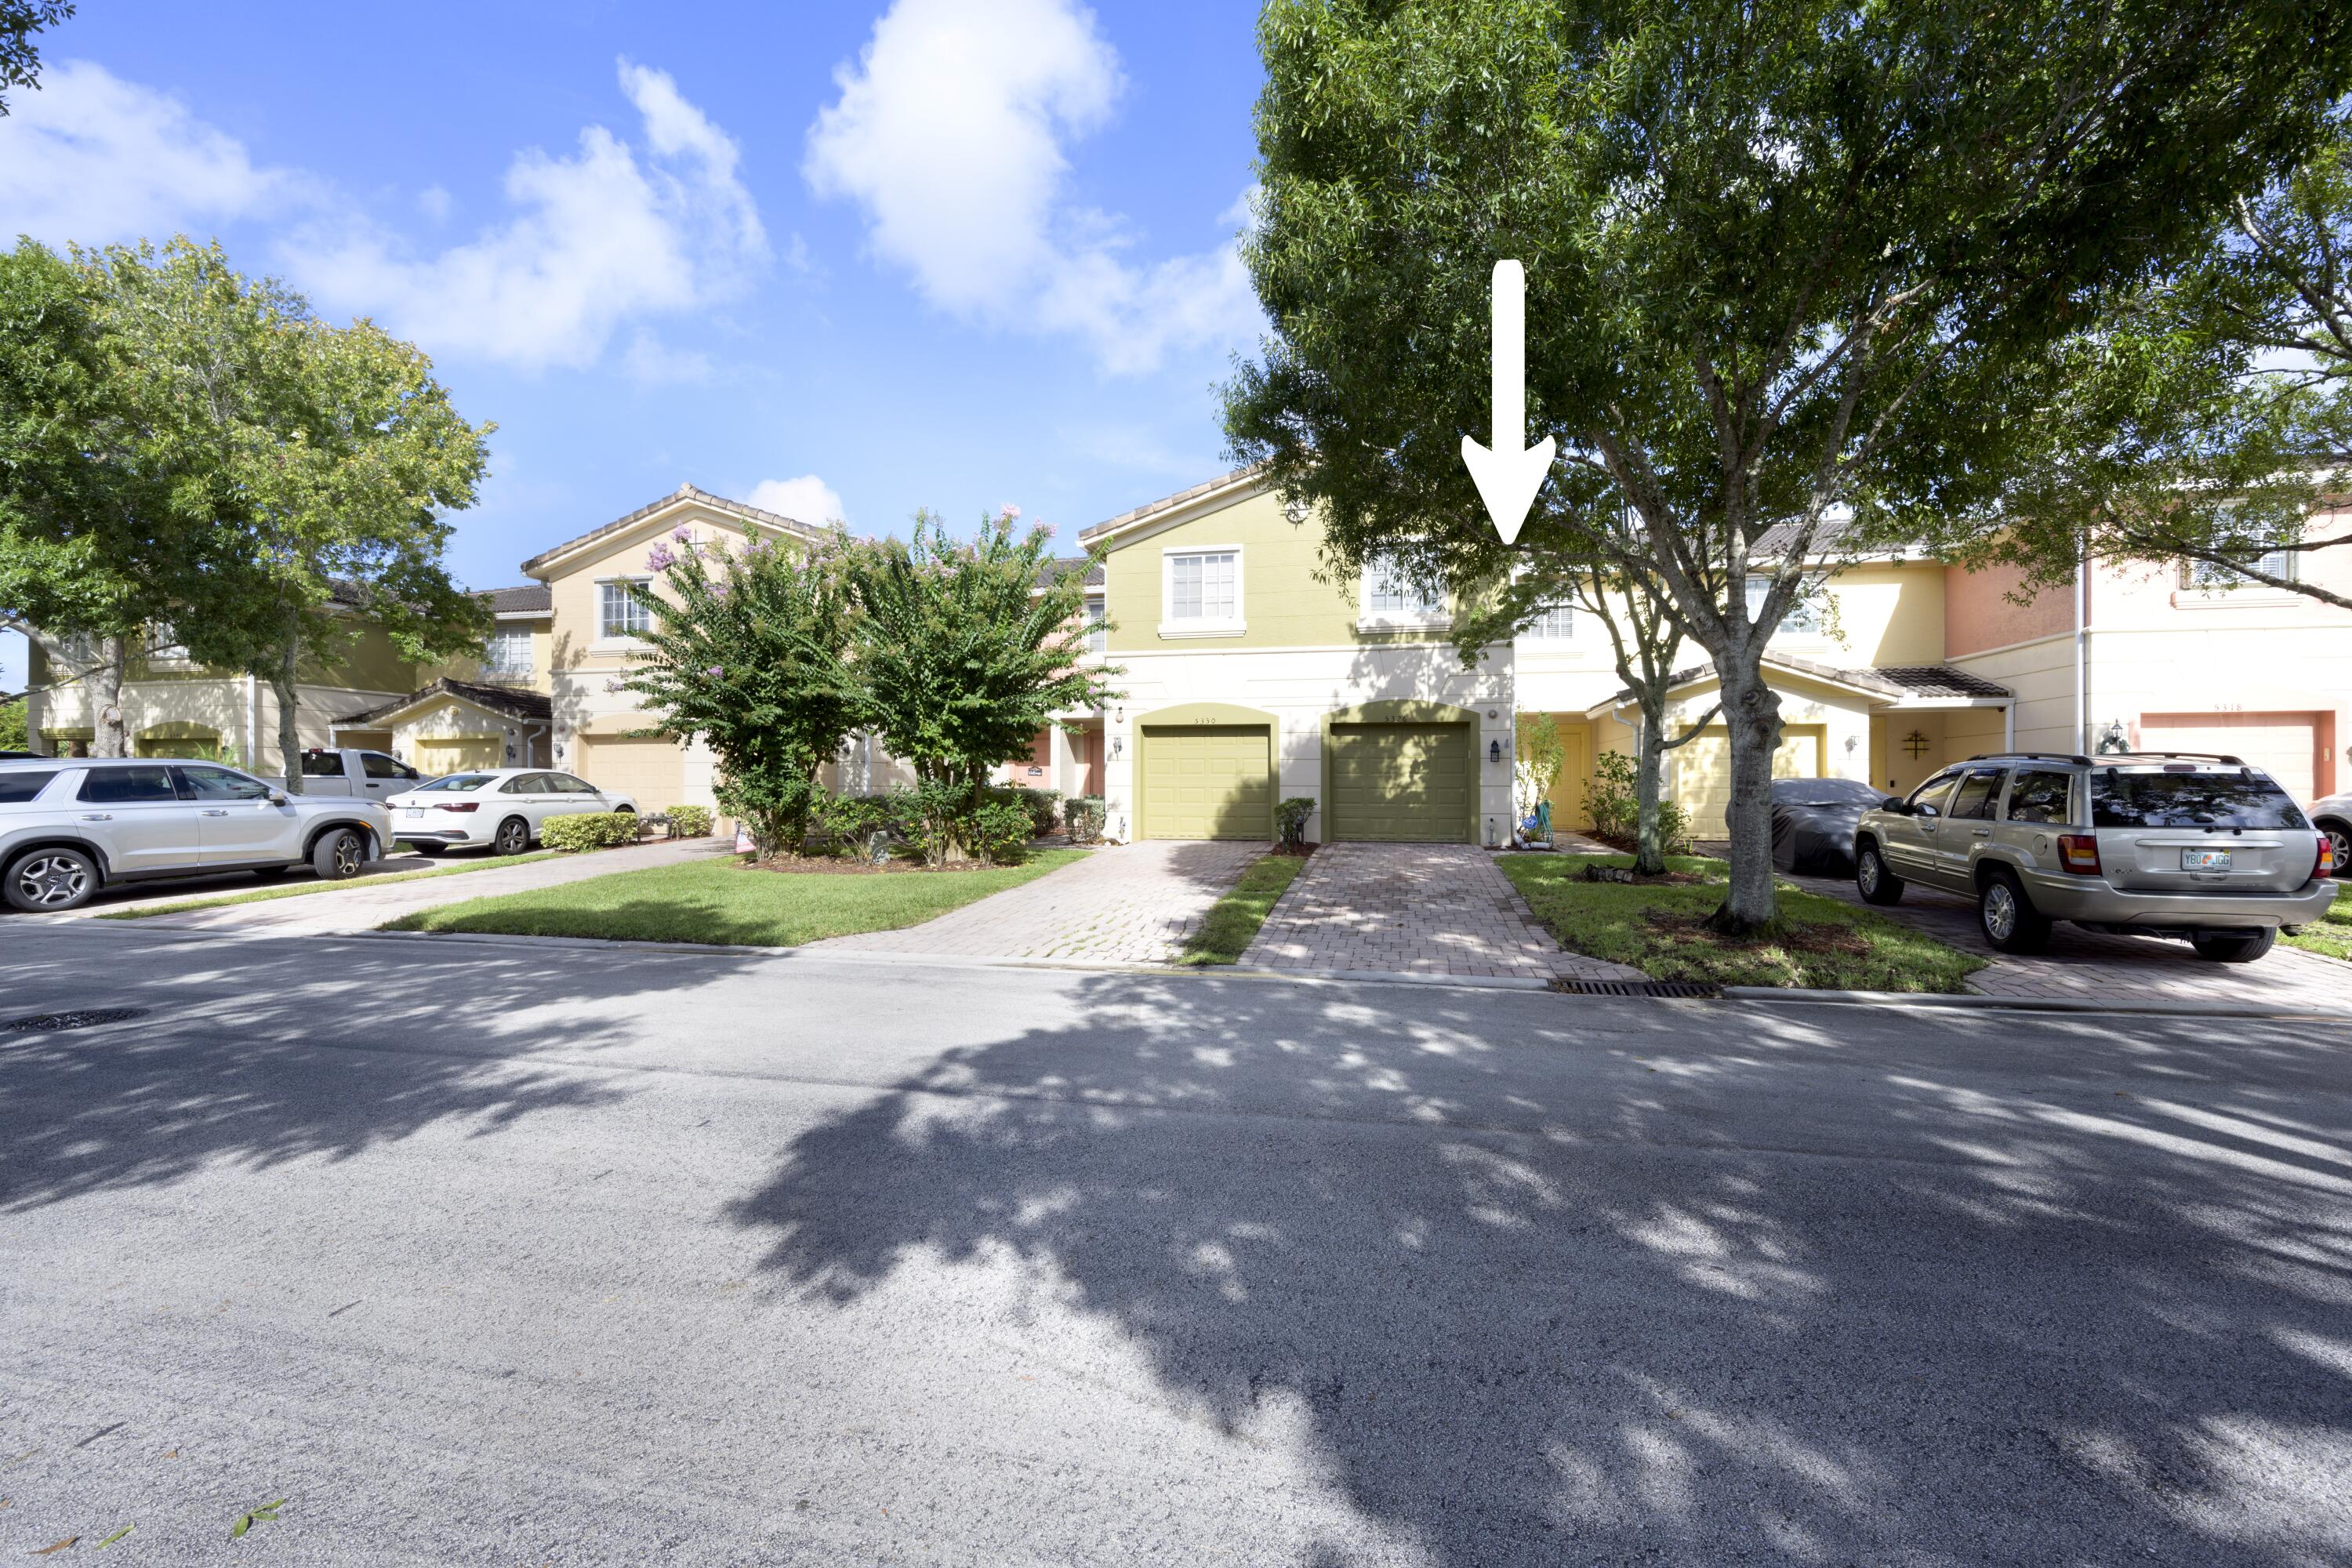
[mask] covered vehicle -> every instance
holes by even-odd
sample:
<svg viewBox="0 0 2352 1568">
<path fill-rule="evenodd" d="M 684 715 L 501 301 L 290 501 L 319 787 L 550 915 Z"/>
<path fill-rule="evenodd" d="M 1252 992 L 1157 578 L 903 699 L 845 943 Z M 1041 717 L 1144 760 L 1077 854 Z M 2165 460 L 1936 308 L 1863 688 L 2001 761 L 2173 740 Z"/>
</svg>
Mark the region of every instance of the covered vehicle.
<svg viewBox="0 0 2352 1568">
<path fill-rule="evenodd" d="M 1864 815 L 1882 805 L 1886 796 L 1865 782 L 1834 778 L 1790 778 L 1775 780 L 1770 790 L 1770 826 L 1773 859 L 1777 869 L 1798 874 L 1845 876 L 1853 873 L 1855 832 Z"/>
</svg>

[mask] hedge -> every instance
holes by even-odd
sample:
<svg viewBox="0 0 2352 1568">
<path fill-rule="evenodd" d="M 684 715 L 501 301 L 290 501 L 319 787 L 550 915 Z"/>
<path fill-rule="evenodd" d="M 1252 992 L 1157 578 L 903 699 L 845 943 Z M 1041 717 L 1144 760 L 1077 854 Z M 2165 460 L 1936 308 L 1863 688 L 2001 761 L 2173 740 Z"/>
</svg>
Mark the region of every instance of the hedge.
<svg viewBox="0 0 2352 1568">
<path fill-rule="evenodd" d="M 569 852 L 633 844 L 638 836 L 639 817 L 633 812 L 569 814 L 546 819 L 541 828 L 541 839 L 547 848 Z"/>
<path fill-rule="evenodd" d="M 698 837 L 708 836 L 712 828 L 712 813 L 709 807 L 698 805 L 679 805 L 669 807 L 667 815 L 672 828 L 678 837 Z"/>
</svg>

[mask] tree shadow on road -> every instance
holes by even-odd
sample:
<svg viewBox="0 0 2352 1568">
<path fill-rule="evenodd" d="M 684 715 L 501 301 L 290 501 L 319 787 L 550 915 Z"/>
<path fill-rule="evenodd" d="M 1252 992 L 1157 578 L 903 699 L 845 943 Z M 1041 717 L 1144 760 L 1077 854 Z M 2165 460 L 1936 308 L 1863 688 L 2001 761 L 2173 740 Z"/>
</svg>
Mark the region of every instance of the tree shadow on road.
<svg viewBox="0 0 2352 1568">
<path fill-rule="evenodd" d="M 905 1269 L 1020 1266 L 1046 1299 L 1118 1330 L 1172 1409 L 1243 1435 L 1303 1422 L 1322 1467 L 1361 1520 L 1443 1563 L 1651 1562 L 2318 1563 L 2352 1548 L 2346 1495 L 2325 1473 L 2352 1445 L 2346 1386 L 2352 1285 L 2352 1149 L 2340 1040 L 2255 1024 L 2217 1045 L 2170 1024 L 2126 1038 L 2060 1019 L 2023 1035 L 1999 1016 L 1921 1015 L 1864 1048 L 1837 1012 L 1623 1005 L 1490 994 L 1332 990 L 1311 1010 L 1262 982 L 1087 981 L 1083 1023 L 945 1053 L 888 1090 L 799 1137 L 731 1217 L 773 1238 L 767 1263 L 793 1291 L 851 1311 Z"/>
</svg>

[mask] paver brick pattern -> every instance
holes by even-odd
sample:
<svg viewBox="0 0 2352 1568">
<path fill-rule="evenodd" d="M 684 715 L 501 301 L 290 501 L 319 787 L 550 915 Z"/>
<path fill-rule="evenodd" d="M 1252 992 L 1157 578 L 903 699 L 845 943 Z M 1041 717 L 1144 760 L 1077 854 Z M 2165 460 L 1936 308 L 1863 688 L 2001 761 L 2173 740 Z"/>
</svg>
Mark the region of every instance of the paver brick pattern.
<svg viewBox="0 0 2352 1568">
<path fill-rule="evenodd" d="M 2352 994 L 2352 965 L 2282 944 L 2263 958 L 2248 964 L 2224 964 L 2199 958 L 2187 942 L 2151 937 L 2116 936 L 2060 923 L 2045 953 L 2021 956 L 1998 953 L 1983 937 L 1974 900 L 1915 884 L 1906 885 L 1901 902 L 1875 911 L 1991 963 L 1968 978 L 1967 988 L 1981 994 L 2022 999 L 2074 999 L 2095 1002 L 2231 1002 L 2271 1006 L 2312 1006 L 2340 1013 Z M 1861 900 L 1851 879 L 1782 874 L 1783 879 L 1797 887 L 1859 905 Z"/>
<path fill-rule="evenodd" d="M 1561 951 L 1488 853 L 1465 844 L 1342 844 L 1321 847 L 1282 898 L 1241 960 L 1242 965 L 1275 969 L 1352 971 L 1590 980 L 1639 980 L 1640 970 Z"/>
<path fill-rule="evenodd" d="M 1148 964 L 1171 963 L 1217 900 L 1266 848 L 1265 844 L 1214 841 L 1153 841 L 1098 849 L 1075 864 L 911 928 L 837 938 L 812 944 L 812 951 L 856 951 L 934 955 Z"/>
</svg>

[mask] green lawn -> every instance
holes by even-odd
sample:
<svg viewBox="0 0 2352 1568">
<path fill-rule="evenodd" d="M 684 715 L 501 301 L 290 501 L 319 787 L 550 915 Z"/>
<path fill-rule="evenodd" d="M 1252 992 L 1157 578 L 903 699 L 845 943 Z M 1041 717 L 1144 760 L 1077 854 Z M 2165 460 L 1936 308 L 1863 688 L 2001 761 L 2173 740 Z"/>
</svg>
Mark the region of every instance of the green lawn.
<svg viewBox="0 0 2352 1568">
<path fill-rule="evenodd" d="M 323 893 L 362 884 L 373 886 L 465 874 L 549 858 L 551 851 L 539 851 L 515 856 L 492 856 L 458 864 L 394 874 L 358 878 L 341 881 L 308 880 L 284 885 L 272 885 L 233 894 L 203 897 L 157 905 L 119 909 L 102 912 L 94 918 L 109 920 L 131 920 L 240 904 Z"/>
<path fill-rule="evenodd" d="M 1055 849 L 1035 853 L 1024 866 L 950 871 L 853 874 L 770 872 L 730 859 L 694 861 L 595 878 L 552 888 L 469 900 L 407 915 L 382 928 L 395 931 L 478 932 L 786 947 L 830 937 L 913 926 L 988 895 L 1024 884 L 1083 857 L 1084 850 Z"/>
<path fill-rule="evenodd" d="M 1307 862 L 1298 857 L 1268 855 L 1250 864 L 1237 883 L 1212 907 L 1201 930 L 1187 940 L 1179 963 L 1190 965 L 1232 964 L 1237 962 L 1281 896 Z"/>
<path fill-rule="evenodd" d="M 2339 960 L 2352 960 L 2352 891 L 2339 891 L 2336 901 L 2322 920 L 2307 924 L 2296 934 L 2282 933 L 2281 940 L 2292 945 Z"/>
<path fill-rule="evenodd" d="M 1585 882 L 1580 879 L 1586 864 L 1631 866 L 1631 856 L 1502 856 L 1501 868 L 1565 950 L 1639 967 L 1654 978 L 1743 985 L 1920 992 L 1956 992 L 1966 975 L 1985 963 L 1870 911 L 1780 883 L 1777 928 L 1739 942 L 1717 937 L 1698 924 L 1722 902 L 1726 862 L 1706 858 L 1670 858 L 1670 869 L 1703 879 L 1696 883 L 1637 885 Z"/>
</svg>

